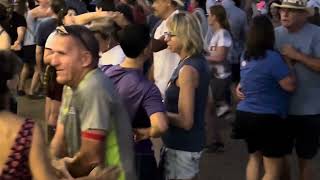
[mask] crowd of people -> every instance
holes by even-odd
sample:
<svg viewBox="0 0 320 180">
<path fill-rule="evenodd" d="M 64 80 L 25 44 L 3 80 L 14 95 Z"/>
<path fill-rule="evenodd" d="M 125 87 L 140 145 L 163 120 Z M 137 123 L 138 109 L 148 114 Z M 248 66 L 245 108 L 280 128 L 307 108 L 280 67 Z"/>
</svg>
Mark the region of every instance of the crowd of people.
<svg viewBox="0 0 320 180">
<path fill-rule="evenodd" d="M 154 0 L 100 0 L 92 1 L 70 0 L 0 0 L 0 137 L 1 150 L 0 155 L 0 179 L 8 180 L 19 179 L 68 179 L 127 180 L 199 180 L 200 160 L 204 152 L 215 153 L 224 151 L 224 142 L 220 121 L 228 116 L 233 117 L 231 138 L 245 141 L 248 154 L 246 180 L 290 180 L 290 166 L 287 156 L 294 153 L 299 159 L 299 180 L 313 180 L 312 161 L 318 152 L 320 131 L 320 53 L 320 31 L 319 0 Z M 31 99 L 45 99 L 44 128 L 33 120 L 17 114 L 19 107 L 16 96 L 25 96 Z M 160 161 L 156 161 L 152 138 L 161 138 Z"/>
</svg>

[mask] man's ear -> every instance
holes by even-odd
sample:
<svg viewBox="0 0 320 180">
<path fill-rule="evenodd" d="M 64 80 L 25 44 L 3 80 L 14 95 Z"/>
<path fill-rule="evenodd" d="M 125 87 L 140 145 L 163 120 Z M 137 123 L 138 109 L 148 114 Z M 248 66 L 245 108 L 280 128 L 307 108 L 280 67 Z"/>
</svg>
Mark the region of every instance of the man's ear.
<svg viewBox="0 0 320 180">
<path fill-rule="evenodd" d="M 88 51 L 84 51 L 80 54 L 82 54 L 80 59 L 81 63 L 81 66 L 84 67 L 88 67 L 92 64 L 93 58 L 90 52 Z"/>
</svg>

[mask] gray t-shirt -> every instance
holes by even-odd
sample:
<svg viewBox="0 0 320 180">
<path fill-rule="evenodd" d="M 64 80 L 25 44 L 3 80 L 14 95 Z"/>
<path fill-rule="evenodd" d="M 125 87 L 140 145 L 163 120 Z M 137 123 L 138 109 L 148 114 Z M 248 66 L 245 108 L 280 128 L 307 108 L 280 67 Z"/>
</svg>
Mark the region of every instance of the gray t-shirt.
<svg viewBox="0 0 320 180">
<path fill-rule="evenodd" d="M 294 66 L 295 72 L 296 70 L 297 86 L 296 90 L 293 94 L 290 102 L 289 113 L 291 115 L 313 115 L 320 114 L 320 72 L 317 72 L 300 63 L 296 63 Z M 306 24 L 299 32 L 291 33 L 288 32 L 287 29 L 282 26 L 275 28 L 276 43 L 276 47 L 279 51 L 283 45 L 287 44 L 291 45 L 299 51 L 305 54 L 316 58 L 320 58 L 320 27 L 310 24 Z"/>
<path fill-rule="evenodd" d="M 59 123 L 63 123 L 64 127 L 65 140 L 67 145 L 68 155 L 72 157 L 76 153 L 79 151 L 81 144 L 81 132 L 91 129 L 102 130 L 106 131 L 108 136 L 115 136 L 115 140 L 108 137 L 107 136 L 106 155 L 110 154 L 107 151 L 111 149 L 119 151 L 116 154 L 125 173 L 126 179 L 133 179 L 127 177 L 134 176 L 133 159 L 133 147 L 131 125 L 128 115 L 126 111 L 114 89 L 112 81 L 107 78 L 98 68 L 89 72 L 80 83 L 76 89 L 72 89 L 66 86 L 64 87 L 62 104 L 60 110 L 59 119 Z M 109 146 L 110 141 L 115 142 Z M 107 162 L 110 157 L 106 157 Z"/>
</svg>

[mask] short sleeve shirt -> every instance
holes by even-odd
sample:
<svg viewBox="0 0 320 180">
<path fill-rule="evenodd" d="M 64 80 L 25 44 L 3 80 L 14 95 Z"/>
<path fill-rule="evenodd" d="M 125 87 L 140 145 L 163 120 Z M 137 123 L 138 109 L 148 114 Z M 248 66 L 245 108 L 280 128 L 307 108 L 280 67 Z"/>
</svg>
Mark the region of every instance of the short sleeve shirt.
<svg viewBox="0 0 320 180">
<path fill-rule="evenodd" d="M 241 61 L 241 79 L 240 83 L 242 91 L 246 97 L 246 98 L 239 103 L 237 107 L 238 110 L 255 113 L 270 114 L 275 114 L 281 116 L 287 116 L 288 106 L 289 94 L 282 89 L 279 84 L 279 81 L 288 76 L 290 72 L 288 67 L 278 52 L 268 50 L 264 58 L 255 59 L 251 59 L 250 61 L 243 59 Z"/>
<path fill-rule="evenodd" d="M 12 17 L 9 22 L 9 26 L 6 30 L 9 35 L 11 39 L 11 44 L 12 44 L 16 41 L 18 37 L 17 28 L 20 27 L 27 27 L 27 24 L 25 18 L 19 14 L 15 12 L 13 12 Z"/>
<path fill-rule="evenodd" d="M 290 100 L 289 115 L 313 115 L 320 114 L 320 105 L 319 101 L 320 97 L 320 72 L 315 71 L 309 68 L 303 64 L 298 62 L 294 64 L 294 68 L 297 82 L 297 87 Z M 310 24 L 306 23 L 300 31 L 293 33 L 289 33 L 285 27 L 281 26 L 275 29 L 276 44 L 276 48 L 280 51 L 282 46 L 287 44 L 291 45 L 299 51 L 305 54 L 320 59 L 320 27 L 315 25 Z"/>
<path fill-rule="evenodd" d="M 165 112 L 164 106 L 160 92 L 156 85 L 150 81 L 143 75 L 142 70 L 136 69 L 124 68 L 118 65 L 116 66 L 103 66 L 102 71 L 113 81 L 117 91 L 121 97 L 125 105 L 131 119 L 133 128 L 145 128 L 150 127 L 150 116 L 155 113 L 160 112 Z M 136 153 L 148 153 L 153 154 L 152 148 L 152 144 L 150 140 L 146 140 L 135 144 Z"/>
<path fill-rule="evenodd" d="M 161 93 L 162 97 L 164 97 L 165 91 L 167 87 L 169 80 L 171 76 L 178 64 L 180 60 L 180 58 L 178 54 L 172 52 L 168 49 L 165 49 L 158 52 L 153 53 L 154 73 L 154 77 L 155 83 L 159 89 Z M 164 32 L 168 32 L 168 28 L 166 24 L 167 23 L 167 19 L 163 21 L 162 21 L 160 25 L 156 28 L 154 35 L 154 39 L 159 39 L 166 33 Z M 171 16 L 179 12 L 178 10 L 169 15 Z"/>
<path fill-rule="evenodd" d="M 54 18 L 45 18 L 47 19 L 43 19 L 39 24 L 36 31 L 36 43 L 38 46 L 45 47 L 46 41 L 49 35 L 56 29 L 57 25 L 56 19 Z"/>
<path fill-rule="evenodd" d="M 101 56 L 99 60 L 99 65 L 100 67 L 104 65 L 117 65 L 121 63 L 122 63 L 125 58 L 125 55 L 120 45 L 118 45 L 101 54 Z"/>
<path fill-rule="evenodd" d="M 66 86 L 64 87 L 62 104 L 60 110 L 59 118 L 58 122 L 64 124 L 64 133 L 67 146 L 68 154 L 71 157 L 80 150 L 81 142 L 81 132 L 92 129 L 107 131 L 106 150 L 106 161 L 107 165 L 121 166 L 124 172 L 120 177 L 121 180 L 126 176 L 127 179 L 133 172 L 133 168 L 132 135 L 130 123 L 127 113 L 114 89 L 113 83 L 98 69 L 96 69 L 89 72 L 75 89 Z"/>
<path fill-rule="evenodd" d="M 214 33 L 209 44 L 208 51 L 210 55 L 211 56 L 215 56 L 216 54 L 217 47 L 225 47 L 230 48 L 232 45 L 232 38 L 230 34 L 227 30 L 223 29 L 220 30 L 215 32 Z M 224 79 L 230 76 L 231 74 L 228 64 L 228 63 L 227 59 L 222 62 L 218 63 L 215 63 L 212 65 L 213 69 L 214 73 L 213 71 L 215 77 L 220 79 Z"/>
<path fill-rule="evenodd" d="M 74 144 L 74 147 L 70 147 L 70 153 L 73 154 L 79 150 L 80 144 L 74 143 L 79 141 L 80 134 L 78 133 L 80 132 L 92 129 L 108 131 L 110 127 L 111 111 L 112 105 L 112 101 L 106 92 L 102 90 L 93 78 L 97 77 L 97 71 L 90 71 L 80 83 L 76 89 L 72 89 L 69 87 L 65 86 L 63 93 L 63 100 L 60 112 L 59 121 L 65 124 L 68 129 L 65 134 L 67 135 L 66 141 L 71 140 L 68 144 Z"/>
</svg>

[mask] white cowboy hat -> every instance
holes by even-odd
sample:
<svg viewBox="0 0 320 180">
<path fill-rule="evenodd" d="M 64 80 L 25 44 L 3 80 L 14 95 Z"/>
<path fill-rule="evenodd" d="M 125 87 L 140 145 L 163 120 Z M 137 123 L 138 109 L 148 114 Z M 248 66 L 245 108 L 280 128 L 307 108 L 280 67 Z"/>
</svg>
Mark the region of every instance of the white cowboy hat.
<svg viewBox="0 0 320 180">
<path fill-rule="evenodd" d="M 307 7 L 307 1 L 305 0 L 283 0 L 281 4 L 274 3 L 273 2 L 272 7 L 285 8 L 289 9 L 304 10 L 308 12 L 311 16 L 314 14 L 314 9 L 312 8 Z"/>
</svg>

